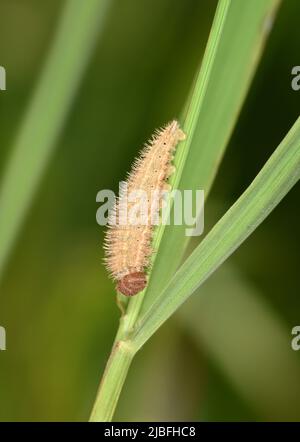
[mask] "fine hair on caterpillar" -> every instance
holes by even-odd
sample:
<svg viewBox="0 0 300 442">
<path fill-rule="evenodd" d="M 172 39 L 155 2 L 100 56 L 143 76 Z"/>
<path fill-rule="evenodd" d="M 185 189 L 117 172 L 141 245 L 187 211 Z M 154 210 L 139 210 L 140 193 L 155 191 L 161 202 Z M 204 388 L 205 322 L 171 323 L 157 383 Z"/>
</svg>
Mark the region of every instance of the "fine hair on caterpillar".
<svg viewBox="0 0 300 442">
<path fill-rule="evenodd" d="M 171 196 L 169 190 L 160 190 L 156 189 L 152 191 L 148 192 L 142 189 L 138 189 L 129 193 L 127 189 L 128 187 L 127 182 L 121 182 L 120 186 L 122 197 L 117 205 L 115 205 L 111 211 L 108 222 L 110 227 L 118 225 L 118 226 L 135 225 L 160 225 L 160 220 L 159 211 L 168 208 L 167 203 L 167 198 Z"/>
<path fill-rule="evenodd" d="M 143 290 L 147 284 L 146 270 L 149 266 L 153 250 L 151 246 L 154 226 L 159 224 L 159 213 L 164 201 L 164 194 L 171 188 L 167 181 L 175 169 L 172 163 L 174 152 L 179 141 L 184 140 L 186 136 L 174 119 L 163 128 L 156 131 L 150 141 L 146 144 L 138 157 L 134 162 L 126 182 L 122 183 L 119 196 L 110 215 L 105 240 L 106 266 L 112 277 L 117 283 L 117 291 L 127 296 L 132 296 Z M 141 204 L 136 205 L 136 198 L 141 200 Z"/>
</svg>

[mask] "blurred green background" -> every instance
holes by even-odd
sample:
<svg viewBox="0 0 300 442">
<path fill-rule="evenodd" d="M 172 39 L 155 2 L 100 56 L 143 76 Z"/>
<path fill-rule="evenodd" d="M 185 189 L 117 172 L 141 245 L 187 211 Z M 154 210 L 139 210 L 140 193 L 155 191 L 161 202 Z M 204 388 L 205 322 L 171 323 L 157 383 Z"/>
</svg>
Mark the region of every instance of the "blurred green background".
<svg viewBox="0 0 300 442">
<path fill-rule="evenodd" d="M 114 0 L 108 14 L 105 27 L 82 82 L 61 137 L 22 230 L 0 287 L 0 323 L 7 331 L 7 350 L 0 352 L 0 421 L 87 420 L 115 333 L 119 314 L 114 301 L 114 288 L 102 264 L 103 229 L 96 224 L 96 193 L 103 188 L 117 190 L 138 150 L 155 128 L 180 115 L 204 50 L 216 5 L 215 0 Z M 300 419 L 300 354 L 291 350 L 291 328 L 300 323 L 299 239 L 299 186 L 296 186 L 265 222 L 219 271 L 203 287 L 201 301 L 195 296 L 153 338 L 137 356 L 132 366 L 115 416 L 116 420 L 285 420 Z M 298 29 L 300 3 L 296 0 L 284 0 L 280 9 L 250 91 L 206 207 L 205 233 L 249 184 L 299 115 L 300 92 L 291 89 L 291 68 L 300 64 Z M 49 49 L 63 4 L 63 0 L 0 0 L 0 64 L 7 70 L 7 91 L 0 93 L 0 171 L 1 175 Z"/>
</svg>

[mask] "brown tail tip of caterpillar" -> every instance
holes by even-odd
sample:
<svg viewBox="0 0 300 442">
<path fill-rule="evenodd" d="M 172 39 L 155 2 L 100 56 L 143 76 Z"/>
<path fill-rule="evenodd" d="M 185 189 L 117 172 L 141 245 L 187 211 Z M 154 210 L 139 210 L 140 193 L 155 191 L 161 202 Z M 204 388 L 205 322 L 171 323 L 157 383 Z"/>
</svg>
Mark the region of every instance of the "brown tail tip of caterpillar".
<svg viewBox="0 0 300 442">
<path fill-rule="evenodd" d="M 137 294 L 143 290 L 146 286 L 147 285 L 147 281 L 145 273 L 141 272 L 135 272 L 126 275 L 118 281 L 117 286 L 117 291 L 121 293 L 126 296 L 133 296 Z"/>
</svg>

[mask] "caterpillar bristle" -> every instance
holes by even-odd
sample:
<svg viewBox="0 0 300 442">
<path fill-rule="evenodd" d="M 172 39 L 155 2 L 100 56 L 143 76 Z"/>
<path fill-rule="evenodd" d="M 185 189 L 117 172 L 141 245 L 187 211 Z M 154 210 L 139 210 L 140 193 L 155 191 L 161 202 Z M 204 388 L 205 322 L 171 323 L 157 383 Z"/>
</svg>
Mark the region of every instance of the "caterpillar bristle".
<svg viewBox="0 0 300 442">
<path fill-rule="evenodd" d="M 151 223 L 153 216 L 158 214 L 161 204 L 152 204 L 154 191 L 162 192 L 164 190 L 170 190 L 170 185 L 166 182 L 175 170 L 174 166 L 171 164 L 177 144 L 186 137 L 177 121 L 173 120 L 161 129 L 155 131 L 151 138 L 144 146 L 139 156 L 134 161 L 125 183 L 120 186 L 120 193 L 110 214 L 104 243 L 105 257 L 104 262 L 111 277 L 117 281 L 117 291 L 126 296 L 134 296 L 145 288 L 147 284 L 146 270 L 149 268 L 151 255 L 154 251 L 151 245 L 154 227 Z M 122 203 L 127 203 L 128 213 L 134 204 L 126 200 L 126 195 L 141 189 L 146 193 L 150 208 L 147 212 L 147 219 L 145 224 L 137 225 L 129 222 L 124 225 L 119 223 Z"/>
</svg>

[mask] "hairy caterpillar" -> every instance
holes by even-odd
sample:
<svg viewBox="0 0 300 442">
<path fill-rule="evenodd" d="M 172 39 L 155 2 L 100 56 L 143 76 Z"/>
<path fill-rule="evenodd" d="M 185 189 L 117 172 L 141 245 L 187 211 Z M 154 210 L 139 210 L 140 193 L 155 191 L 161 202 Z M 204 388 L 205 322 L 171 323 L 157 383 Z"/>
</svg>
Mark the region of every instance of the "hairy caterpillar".
<svg viewBox="0 0 300 442">
<path fill-rule="evenodd" d="M 160 204 L 153 204 L 153 195 L 168 188 L 167 180 L 175 169 L 172 165 L 173 154 L 179 141 L 185 139 L 185 134 L 180 128 L 177 121 L 173 120 L 163 128 L 155 132 L 152 138 L 144 147 L 139 156 L 135 161 L 125 184 L 127 193 L 122 190 L 112 212 L 113 216 L 109 220 L 109 228 L 105 236 L 106 266 L 111 275 L 117 282 L 117 291 L 127 296 L 132 296 L 143 290 L 147 284 L 146 270 L 149 265 L 151 255 L 153 251 L 151 245 L 153 230 L 153 217 L 159 213 Z M 121 223 L 121 217 L 124 206 L 129 213 L 133 205 L 126 196 L 138 191 L 143 191 L 149 204 L 147 211 L 147 222 L 141 225 L 133 222 Z"/>
</svg>

